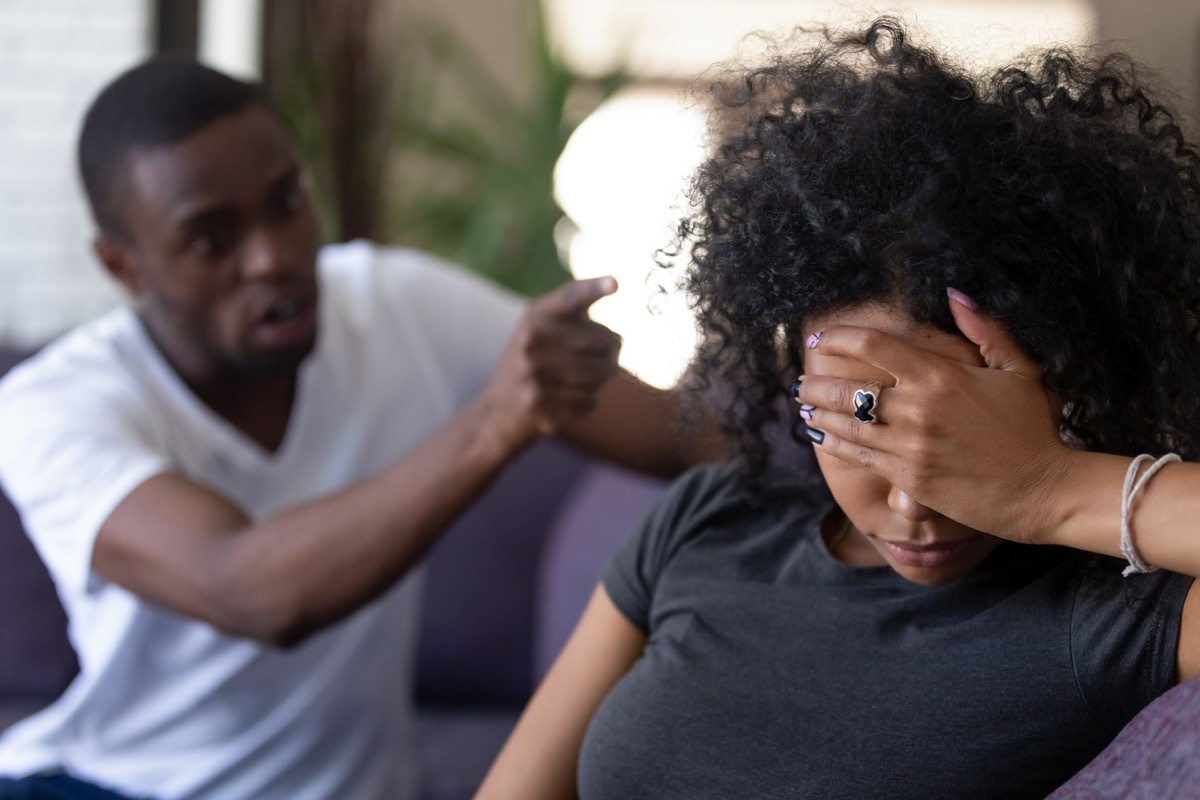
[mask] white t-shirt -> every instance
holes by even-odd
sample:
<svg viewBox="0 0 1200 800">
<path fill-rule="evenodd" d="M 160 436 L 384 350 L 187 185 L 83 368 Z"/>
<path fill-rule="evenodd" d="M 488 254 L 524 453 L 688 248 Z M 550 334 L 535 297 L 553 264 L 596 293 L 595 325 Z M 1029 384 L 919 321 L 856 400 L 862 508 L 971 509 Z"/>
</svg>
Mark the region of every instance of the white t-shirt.
<svg viewBox="0 0 1200 800">
<path fill-rule="evenodd" d="M 56 767 L 125 792 L 164 799 L 395 800 L 415 792 L 410 699 L 420 575 L 411 575 L 370 605 L 286 652 L 222 634 L 203 624 L 147 603 L 91 571 L 92 546 L 100 525 L 129 492 L 152 475 L 171 470 L 217 490 L 258 520 L 381 471 L 429 436 L 483 387 L 525 306 L 523 300 L 426 254 L 356 242 L 321 251 L 318 343 L 301 370 L 298 394 L 284 441 L 275 453 L 267 452 L 197 400 L 162 359 L 132 311 L 120 309 L 61 338 L 0 382 L 0 478 L 53 577 L 69 617 L 69 631 L 82 672 L 55 704 L 0 736 L 0 773 L 14 776 Z"/>
</svg>

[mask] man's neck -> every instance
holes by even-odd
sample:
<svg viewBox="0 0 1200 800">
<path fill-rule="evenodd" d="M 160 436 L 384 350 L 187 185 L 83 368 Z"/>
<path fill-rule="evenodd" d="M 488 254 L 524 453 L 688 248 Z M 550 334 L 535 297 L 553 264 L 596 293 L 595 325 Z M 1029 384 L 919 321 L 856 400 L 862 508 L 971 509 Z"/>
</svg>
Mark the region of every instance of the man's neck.
<svg viewBox="0 0 1200 800">
<path fill-rule="evenodd" d="M 298 383 L 298 366 L 254 374 L 191 352 L 189 347 L 178 347 L 160 337 L 152 325 L 142 319 L 143 327 L 153 344 L 169 367 L 201 402 L 267 451 L 274 452 L 281 444 L 287 431 Z"/>
<path fill-rule="evenodd" d="M 184 379 L 197 397 L 212 410 L 270 453 L 281 445 L 286 434 L 294 403 L 298 381 L 295 370 L 268 377 L 255 377 L 243 376 L 213 381 L 206 386 L 196 386 Z"/>
</svg>

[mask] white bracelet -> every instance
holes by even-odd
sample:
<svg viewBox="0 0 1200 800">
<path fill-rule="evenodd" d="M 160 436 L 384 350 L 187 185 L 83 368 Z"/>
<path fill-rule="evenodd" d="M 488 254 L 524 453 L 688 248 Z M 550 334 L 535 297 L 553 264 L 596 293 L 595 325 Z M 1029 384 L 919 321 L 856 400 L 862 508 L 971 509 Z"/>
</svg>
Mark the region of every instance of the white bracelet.
<svg viewBox="0 0 1200 800">
<path fill-rule="evenodd" d="M 1153 572 L 1158 568 L 1143 561 L 1133 543 L 1130 519 L 1133 502 L 1153 476 L 1168 463 L 1182 461 L 1178 455 L 1171 453 L 1154 460 L 1153 456 L 1146 454 L 1140 455 L 1133 459 L 1128 469 L 1122 492 L 1121 523 L 1121 551 L 1129 564 L 1123 571 L 1122 575 L 1127 577 L 1132 574 Z M 1154 461 L 1141 477 L 1135 481 L 1140 466 L 1147 461 Z"/>
</svg>

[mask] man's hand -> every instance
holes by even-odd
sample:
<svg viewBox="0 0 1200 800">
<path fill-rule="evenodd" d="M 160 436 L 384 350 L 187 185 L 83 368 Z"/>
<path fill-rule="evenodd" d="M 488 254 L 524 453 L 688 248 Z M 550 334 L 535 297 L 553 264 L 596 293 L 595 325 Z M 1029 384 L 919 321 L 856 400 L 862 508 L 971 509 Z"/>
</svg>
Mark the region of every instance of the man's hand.
<svg viewBox="0 0 1200 800">
<path fill-rule="evenodd" d="M 493 432 L 513 451 L 520 449 L 539 436 L 554 434 L 565 424 L 588 415 L 596 405 L 598 391 L 618 370 L 617 361 L 622 339 L 613 331 L 588 318 L 588 308 L 598 300 L 617 291 L 615 278 L 605 277 L 568 282 L 535 300 L 523 316 L 482 396 L 484 413 L 488 415 Z"/>
</svg>

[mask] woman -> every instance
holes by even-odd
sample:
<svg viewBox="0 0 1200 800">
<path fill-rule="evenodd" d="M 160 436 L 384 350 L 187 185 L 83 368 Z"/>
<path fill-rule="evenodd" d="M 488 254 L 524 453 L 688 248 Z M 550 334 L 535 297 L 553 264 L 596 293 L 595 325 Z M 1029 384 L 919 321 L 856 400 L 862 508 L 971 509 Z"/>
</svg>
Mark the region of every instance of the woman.
<svg viewBox="0 0 1200 800">
<path fill-rule="evenodd" d="M 612 560 L 584 616 L 481 787 L 479 798 L 689 798 L 770 797 L 1042 798 L 1091 759 L 1139 710 L 1178 682 L 1200 673 L 1200 541 L 1163 543 L 1144 524 L 1159 478 L 1103 498 L 1060 525 L 1055 483 L 989 481 L 987 494 L 965 500 L 957 479 L 942 480 L 927 435 L 908 436 L 904 425 L 936 426 L 914 394 L 927 383 L 940 398 L 960 375 L 1022 379 L 1041 389 L 1022 394 L 1022 405 L 990 418 L 973 406 L 946 411 L 962 443 L 987 425 L 1021 425 L 1040 441 L 1072 443 L 1008 455 L 1039 460 L 1034 476 L 1076 468 L 1068 454 L 1087 449 L 1115 453 L 1123 473 L 1138 453 L 1200 455 L 1200 250 L 1200 162 L 1169 116 L 1136 85 L 1124 59 L 1089 62 L 1059 51 L 979 80 L 909 42 L 900 23 L 884 18 L 860 35 L 814 36 L 810 47 L 714 85 L 721 144 L 693 183 L 695 213 L 680 228 L 691 257 L 687 280 L 705 336 L 695 364 L 701 379 L 732 388 L 727 416 L 745 455 L 739 464 L 701 469 L 681 479 Z M 798 374 L 805 443 L 812 442 L 820 474 L 800 476 L 777 469 L 763 432 L 782 387 Z M 1011 350 L 985 352 L 957 332 L 946 291 L 984 307 L 1015 344 Z M 1122 493 L 1138 513 L 1127 578 L 1119 537 Z M 999 470 L 1004 464 L 965 448 L 940 469 L 974 474 L 976 460 Z M 1010 370 L 981 370 L 989 357 L 1007 359 Z M 919 501 L 940 491 L 941 510 Z M 971 405 L 981 392 L 952 396 Z"/>
</svg>

